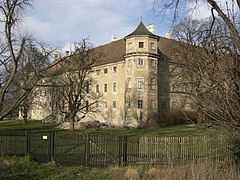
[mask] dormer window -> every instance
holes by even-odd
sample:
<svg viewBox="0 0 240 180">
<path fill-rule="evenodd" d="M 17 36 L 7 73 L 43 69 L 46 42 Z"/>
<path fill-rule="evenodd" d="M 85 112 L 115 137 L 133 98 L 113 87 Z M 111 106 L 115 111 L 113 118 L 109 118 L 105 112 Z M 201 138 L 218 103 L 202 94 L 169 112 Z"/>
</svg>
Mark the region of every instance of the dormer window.
<svg viewBox="0 0 240 180">
<path fill-rule="evenodd" d="M 144 48 L 144 42 L 139 42 L 139 48 Z"/>
</svg>

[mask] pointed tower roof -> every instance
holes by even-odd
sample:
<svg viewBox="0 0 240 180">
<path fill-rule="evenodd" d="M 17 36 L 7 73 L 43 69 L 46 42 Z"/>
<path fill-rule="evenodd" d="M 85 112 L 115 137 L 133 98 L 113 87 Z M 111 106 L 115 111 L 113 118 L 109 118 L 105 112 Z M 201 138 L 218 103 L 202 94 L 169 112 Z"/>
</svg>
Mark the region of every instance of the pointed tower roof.
<svg viewBox="0 0 240 180">
<path fill-rule="evenodd" d="M 156 35 L 149 31 L 145 26 L 142 21 L 141 21 L 138 26 L 133 32 L 126 36 L 125 37 L 124 39 L 131 36 L 147 36 L 145 35 L 158 39 L 159 41 L 159 36 Z"/>
</svg>

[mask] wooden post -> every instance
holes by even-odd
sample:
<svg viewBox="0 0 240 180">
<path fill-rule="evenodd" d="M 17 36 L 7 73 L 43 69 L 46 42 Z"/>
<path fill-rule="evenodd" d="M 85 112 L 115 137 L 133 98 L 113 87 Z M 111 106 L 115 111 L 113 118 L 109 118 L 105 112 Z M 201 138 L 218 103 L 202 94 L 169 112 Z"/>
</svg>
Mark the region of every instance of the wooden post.
<svg viewBox="0 0 240 180">
<path fill-rule="evenodd" d="M 124 136 L 123 139 L 123 166 L 126 166 L 127 164 L 127 140 L 128 142 L 127 136 Z"/>
<path fill-rule="evenodd" d="M 90 134 L 87 134 L 86 138 L 85 153 L 85 166 L 88 167 L 90 163 Z"/>
<path fill-rule="evenodd" d="M 26 140 L 25 147 L 25 156 L 31 155 L 30 154 L 30 131 L 25 131 L 25 142 Z"/>
<path fill-rule="evenodd" d="M 54 148 L 55 144 L 55 133 L 54 132 L 50 132 L 50 161 L 54 161 L 54 150 L 55 146 Z"/>
<path fill-rule="evenodd" d="M 118 160 L 119 158 L 118 165 L 121 166 L 122 164 L 122 153 L 123 149 L 121 148 L 123 148 L 122 143 L 123 143 L 122 138 L 120 135 L 119 140 L 119 147 Z"/>
</svg>

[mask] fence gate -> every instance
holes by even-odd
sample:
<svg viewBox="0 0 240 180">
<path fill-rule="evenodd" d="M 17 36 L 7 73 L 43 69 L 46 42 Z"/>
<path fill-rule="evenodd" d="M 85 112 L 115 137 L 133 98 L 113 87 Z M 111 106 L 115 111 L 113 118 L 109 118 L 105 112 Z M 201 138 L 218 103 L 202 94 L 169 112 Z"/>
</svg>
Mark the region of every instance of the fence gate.
<svg viewBox="0 0 240 180">
<path fill-rule="evenodd" d="M 49 132 L 40 132 L 42 133 L 36 132 L 38 133 L 32 132 L 27 132 L 29 133 L 27 136 L 28 145 L 27 146 L 28 150 L 28 154 L 35 160 L 43 163 L 51 161 L 53 148 L 51 142 L 53 138 L 53 133 Z"/>
</svg>

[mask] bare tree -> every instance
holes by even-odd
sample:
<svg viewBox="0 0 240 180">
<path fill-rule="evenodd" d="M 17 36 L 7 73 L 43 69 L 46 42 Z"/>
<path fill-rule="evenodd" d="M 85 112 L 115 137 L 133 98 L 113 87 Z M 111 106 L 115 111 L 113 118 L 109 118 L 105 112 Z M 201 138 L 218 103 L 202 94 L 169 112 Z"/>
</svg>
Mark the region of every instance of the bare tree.
<svg viewBox="0 0 240 180">
<path fill-rule="evenodd" d="M 55 89 L 56 87 L 60 96 L 59 97 L 63 102 L 59 104 L 59 110 L 66 115 L 66 119 L 70 121 L 70 130 L 74 130 L 74 123 L 78 116 L 79 115 L 85 116 L 88 113 L 93 111 L 93 105 L 97 103 L 99 99 L 99 94 L 93 92 L 91 87 L 94 83 L 93 79 L 91 78 L 92 68 L 96 60 L 100 58 L 101 54 L 100 52 L 95 52 L 90 43 L 85 39 L 83 39 L 82 42 L 74 44 L 75 51 L 70 55 L 59 60 L 54 67 L 55 67 L 54 74 L 51 78 L 52 84 Z"/>
<path fill-rule="evenodd" d="M 239 0 L 227 1 L 224 5 L 220 6 L 215 0 L 200 1 L 203 3 L 208 4 L 211 8 L 211 12 L 212 16 L 209 22 L 202 22 L 190 19 L 181 19 L 178 13 L 182 10 L 189 1 L 187 0 L 173 0 L 168 2 L 155 0 L 154 3 L 155 10 L 167 10 L 173 10 L 173 22 L 181 22 L 176 26 L 174 27 L 173 36 L 179 40 L 179 43 L 175 42 L 175 48 L 172 52 L 172 64 L 176 67 L 175 73 L 178 77 L 179 83 L 185 83 L 187 91 L 183 92 L 186 94 L 192 99 L 192 104 L 195 108 L 202 116 L 202 118 L 213 125 L 219 125 L 229 129 L 233 132 L 239 132 L 240 126 L 240 69 L 239 52 L 240 48 L 239 25 L 239 11 L 240 5 Z M 199 0 L 195 0 L 195 8 L 197 11 Z M 219 17 L 215 17 L 217 13 Z M 162 13 L 163 11 L 158 11 Z"/>
<path fill-rule="evenodd" d="M 238 86 L 239 88 L 239 77 L 236 77 L 236 71 L 239 71 L 239 67 L 236 67 L 236 62 L 238 57 L 233 50 L 233 45 L 229 39 L 229 33 L 221 20 L 215 23 L 211 30 L 213 33 L 209 36 L 209 27 L 212 25 L 206 21 L 202 23 L 196 20 L 186 19 L 176 27 L 172 35 L 179 40 L 179 41 L 175 47 L 172 54 L 176 58 L 172 63 L 180 69 L 180 70 L 173 72 L 178 81 L 174 84 L 179 87 L 183 82 L 185 85 L 185 89 L 184 93 L 191 99 L 192 105 L 200 114 L 202 119 L 212 125 L 223 126 L 223 127 L 231 130 L 231 132 L 239 132 L 240 124 L 240 100 Z"/>
<path fill-rule="evenodd" d="M 0 2 L 0 24 L 4 27 L 0 34 L 1 38 L 0 43 L 0 66 L 1 72 L 0 76 L 1 81 L 0 92 L 0 120 L 6 117 L 14 111 L 28 95 L 30 93 L 41 77 L 40 73 L 42 70 L 40 64 L 44 62 L 43 59 L 47 57 L 53 50 L 46 49 L 44 45 L 35 41 L 31 36 L 27 35 L 22 35 L 22 33 L 18 26 L 22 20 L 24 15 L 25 10 L 31 5 L 31 0 L 5 0 Z M 31 73 L 27 72 L 25 67 L 31 63 Z M 27 55 L 32 51 L 31 55 Z M 37 53 L 37 51 L 42 53 Z"/>
</svg>

